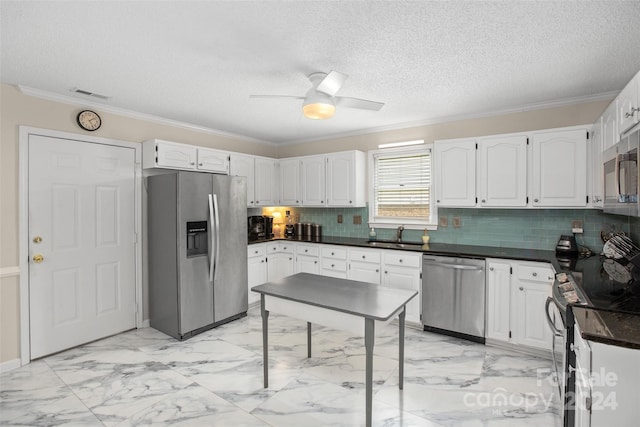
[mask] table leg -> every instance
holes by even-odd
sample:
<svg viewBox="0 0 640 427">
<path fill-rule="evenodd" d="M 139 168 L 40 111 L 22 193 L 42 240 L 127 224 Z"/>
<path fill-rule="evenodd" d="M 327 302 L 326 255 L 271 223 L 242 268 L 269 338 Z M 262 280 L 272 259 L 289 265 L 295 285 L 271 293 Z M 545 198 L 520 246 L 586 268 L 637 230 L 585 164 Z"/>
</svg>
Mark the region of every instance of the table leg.
<svg viewBox="0 0 640 427">
<path fill-rule="evenodd" d="M 265 309 L 265 294 L 261 294 L 261 310 L 262 324 L 263 346 L 263 370 L 264 388 L 268 388 L 268 321 L 269 311 Z"/>
<path fill-rule="evenodd" d="M 312 354 L 311 345 L 311 323 L 309 322 L 307 322 L 307 336 L 308 354 L 308 358 L 311 358 L 311 352 Z"/>
<path fill-rule="evenodd" d="M 405 324 L 406 306 L 402 306 L 404 307 L 399 315 L 399 389 L 401 390 L 403 389 L 404 367 L 404 348 L 405 328 Z"/>
<path fill-rule="evenodd" d="M 372 384 L 373 376 L 372 374 L 374 338 L 374 320 L 366 317 L 365 322 L 365 338 L 366 360 L 365 386 L 366 392 L 366 426 L 371 427 L 372 423 Z"/>
</svg>

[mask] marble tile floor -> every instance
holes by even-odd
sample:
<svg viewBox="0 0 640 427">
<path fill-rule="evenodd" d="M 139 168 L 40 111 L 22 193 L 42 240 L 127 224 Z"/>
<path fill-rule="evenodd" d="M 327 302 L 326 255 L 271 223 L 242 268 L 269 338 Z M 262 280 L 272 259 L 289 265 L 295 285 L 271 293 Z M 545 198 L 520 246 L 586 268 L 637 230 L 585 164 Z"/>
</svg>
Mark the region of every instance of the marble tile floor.
<svg viewBox="0 0 640 427">
<path fill-rule="evenodd" d="M 314 325 L 312 358 L 306 358 L 306 323 L 296 319 L 270 314 L 270 388 L 263 389 L 261 322 L 258 310 L 252 307 L 247 317 L 180 342 L 150 328 L 127 332 L 38 360 L 0 376 L 0 425 L 41 426 L 122 426 L 145 425 L 214 426 L 364 426 L 364 338 Z M 398 390 L 398 363 L 397 324 L 376 331 L 374 354 L 374 382 L 373 425 L 381 426 L 560 426 L 559 407 L 551 375 L 551 361 L 410 328 L 406 330 L 404 391 Z"/>
</svg>

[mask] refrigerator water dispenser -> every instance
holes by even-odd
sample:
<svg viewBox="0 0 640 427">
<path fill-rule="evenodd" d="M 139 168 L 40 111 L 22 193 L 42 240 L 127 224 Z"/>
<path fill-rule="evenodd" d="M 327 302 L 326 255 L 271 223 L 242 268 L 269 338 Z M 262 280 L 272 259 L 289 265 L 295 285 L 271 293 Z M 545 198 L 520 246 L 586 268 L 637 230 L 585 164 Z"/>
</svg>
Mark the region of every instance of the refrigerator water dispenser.
<svg viewBox="0 0 640 427">
<path fill-rule="evenodd" d="M 191 221 L 186 224 L 187 228 L 186 232 L 187 242 L 187 257 L 190 257 L 204 255 L 208 255 L 208 243 L 207 234 L 208 226 L 207 221 Z"/>
</svg>

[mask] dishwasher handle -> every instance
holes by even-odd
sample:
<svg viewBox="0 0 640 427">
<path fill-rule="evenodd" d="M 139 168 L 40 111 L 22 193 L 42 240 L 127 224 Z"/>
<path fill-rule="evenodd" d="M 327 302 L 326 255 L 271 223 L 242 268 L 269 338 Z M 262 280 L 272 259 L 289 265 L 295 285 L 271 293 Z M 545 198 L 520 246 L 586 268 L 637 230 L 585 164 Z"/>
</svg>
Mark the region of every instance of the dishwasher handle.
<svg viewBox="0 0 640 427">
<path fill-rule="evenodd" d="M 427 260 L 423 260 L 423 264 L 429 264 L 440 267 L 461 270 L 471 270 L 480 271 L 484 270 L 484 266 L 478 266 L 458 264 L 446 263 L 425 259 Z"/>
</svg>

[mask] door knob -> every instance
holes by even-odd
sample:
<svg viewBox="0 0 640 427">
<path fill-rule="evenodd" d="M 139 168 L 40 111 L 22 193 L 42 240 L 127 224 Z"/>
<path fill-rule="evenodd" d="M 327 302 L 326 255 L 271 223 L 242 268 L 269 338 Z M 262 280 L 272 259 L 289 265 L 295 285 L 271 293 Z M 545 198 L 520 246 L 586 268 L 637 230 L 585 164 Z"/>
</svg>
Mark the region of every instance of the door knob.
<svg viewBox="0 0 640 427">
<path fill-rule="evenodd" d="M 41 254 L 37 254 L 33 256 L 33 261 L 36 263 L 41 263 L 44 259 L 44 258 Z"/>
<path fill-rule="evenodd" d="M 37 236 L 33 238 L 33 242 L 37 244 L 42 242 L 42 237 L 38 236 Z"/>
</svg>

